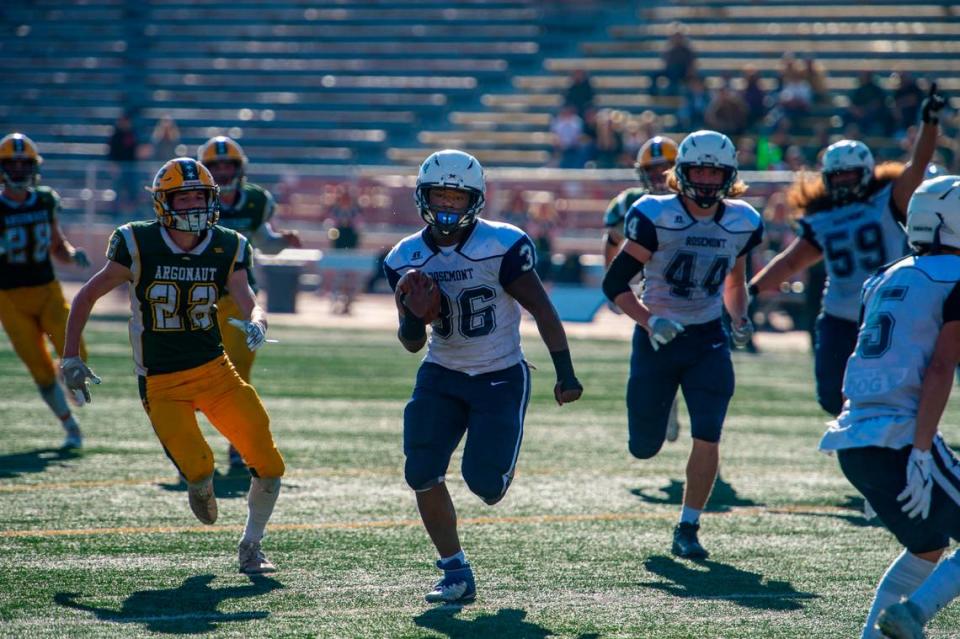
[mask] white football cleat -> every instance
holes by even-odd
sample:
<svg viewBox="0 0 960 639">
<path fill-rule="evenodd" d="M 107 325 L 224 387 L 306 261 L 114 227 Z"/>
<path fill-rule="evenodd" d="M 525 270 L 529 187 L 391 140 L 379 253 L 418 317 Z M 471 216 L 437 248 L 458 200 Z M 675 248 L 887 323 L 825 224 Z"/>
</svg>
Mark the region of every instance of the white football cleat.
<svg viewBox="0 0 960 639">
<path fill-rule="evenodd" d="M 82 448 L 83 442 L 83 438 L 80 429 L 76 425 L 71 427 L 65 427 L 66 434 L 61 449 L 68 450 L 73 450 Z"/>
<path fill-rule="evenodd" d="M 212 480 L 199 483 L 188 483 L 188 492 L 189 504 L 193 513 L 204 524 L 211 525 L 215 523 L 218 515 L 218 510 L 216 498 L 214 492 Z"/>
<path fill-rule="evenodd" d="M 900 603 L 890 606 L 881 613 L 878 619 L 877 626 L 885 637 L 892 639 L 925 639 L 925 634 L 923 629 L 922 614 L 917 606 L 911 602 L 906 600 Z"/>
<path fill-rule="evenodd" d="M 669 442 L 674 442 L 678 440 L 680 426 L 678 418 L 678 400 L 675 398 L 670 411 L 666 433 L 666 440 Z"/>
<path fill-rule="evenodd" d="M 239 572 L 245 574 L 260 574 L 276 572 L 276 567 L 267 559 L 262 551 L 260 542 L 240 542 L 238 549 L 238 554 Z"/>
</svg>

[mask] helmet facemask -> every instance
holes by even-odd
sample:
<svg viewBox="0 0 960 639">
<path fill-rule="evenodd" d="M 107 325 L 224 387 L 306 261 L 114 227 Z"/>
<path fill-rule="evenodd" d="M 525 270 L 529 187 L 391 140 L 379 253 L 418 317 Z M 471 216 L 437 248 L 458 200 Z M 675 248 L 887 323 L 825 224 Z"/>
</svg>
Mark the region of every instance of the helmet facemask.
<svg viewBox="0 0 960 639">
<path fill-rule="evenodd" d="M 220 192 L 226 194 L 233 193 L 239 190 L 242 184 L 244 178 L 243 163 L 237 160 L 223 159 L 219 159 L 205 163 L 205 165 L 211 173 L 220 188 Z M 231 177 L 227 178 L 223 174 L 227 172 L 222 168 L 228 166 L 233 168 Z"/>
<path fill-rule="evenodd" d="M 684 163 L 678 165 L 677 176 L 678 184 L 681 194 L 695 202 L 700 208 L 707 209 L 713 206 L 726 196 L 736 179 L 738 170 L 730 166 L 703 164 Z M 718 183 L 695 183 L 689 175 L 692 168 L 714 168 L 723 172 L 722 182 Z"/>
<path fill-rule="evenodd" d="M 158 215 L 161 224 L 166 227 L 180 231 L 192 233 L 199 233 L 212 227 L 219 220 L 219 187 L 197 186 L 187 186 L 175 189 L 163 190 L 154 192 L 154 198 L 161 211 Z M 185 193 L 198 190 L 204 194 L 204 205 L 196 207 L 180 209 L 173 209 L 172 204 L 176 193 Z"/>
<path fill-rule="evenodd" d="M 635 166 L 640 183 L 649 192 L 656 195 L 662 195 L 669 192 L 667 185 L 667 172 L 672 167 L 672 163 L 663 162 L 644 166 L 637 164 Z"/>
<path fill-rule="evenodd" d="M 867 169 L 863 167 L 848 167 L 822 173 L 823 182 L 831 201 L 837 204 L 842 204 L 858 200 L 865 196 L 870 179 Z"/>
<path fill-rule="evenodd" d="M 35 187 L 39 179 L 39 166 L 36 160 L 25 158 L 15 158 L 0 161 L 0 180 L 2 180 L 3 184 L 13 189 L 24 190 Z"/>
<path fill-rule="evenodd" d="M 484 198 L 483 194 L 473 189 L 432 184 L 419 185 L 416 190 L 415 199 L 422 218 L 428 225 L 435 229 L 443 236 L 447 236 L 472 225 L 483 208 Z M 469 194 L 469 202 L 464 210 L 456 210 L 449 207 L 441 208 L 430 204 L 430 192 L 432 188 L 448 189 L 460 191 Z"/>
</svg>

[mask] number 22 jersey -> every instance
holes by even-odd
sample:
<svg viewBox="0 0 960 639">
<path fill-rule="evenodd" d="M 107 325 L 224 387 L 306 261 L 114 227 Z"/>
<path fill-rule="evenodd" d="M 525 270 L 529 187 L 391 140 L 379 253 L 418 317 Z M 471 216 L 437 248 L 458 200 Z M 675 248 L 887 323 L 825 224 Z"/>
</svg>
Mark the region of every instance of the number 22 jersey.
<svg viewBox="0 0 960 639">
<path fill-rule="evenodd" d="M 60 207 L 60 201 L 56 192 L 47 187 L 39 187 L 31 191 L 24 203 L 16 203 L 0 195 L 0 241 L 6 250 L 0 255 L 0 289 L 40 286 L 50 283 L 56 278 L 49 252 L 53 224 Z"/>
<path fill-rule="evenodd" d="M 384 269 L 392 289 L 407 271 L 417 269 L 433 278 L 441 290 L 441 315 L 432 325 L 425 361 L 472 375 L 502 370 L 523 360 L 519 330 L 521 314 L 520 305 L 503 290 L 521 276 L 535 268 L 535 251 L 532 241 L 523 231 L 511 225 L 478 219 L 457 246 L 440 247 L 434 241 L 429 227 L 400 241 L 386 257 Z"/>
<path fill-rule="evenodd" d="M 695 219 L 683 205 L 678 195 L 647 195 L 639 200 L 628 212 L 625 222 L 625 236 L 650 251 L 653 255 L 644 266 L 642 302 L 655 315 L 671 319 L 685 325 L 706 323 L 721 318 L 724 280 L 738 259 L 760 243 L 763 231 L 761 217 L 753 207 L 742 200 L 730 199 L 722 200 L 715 214 L 707 219 Z"/>
</svg>

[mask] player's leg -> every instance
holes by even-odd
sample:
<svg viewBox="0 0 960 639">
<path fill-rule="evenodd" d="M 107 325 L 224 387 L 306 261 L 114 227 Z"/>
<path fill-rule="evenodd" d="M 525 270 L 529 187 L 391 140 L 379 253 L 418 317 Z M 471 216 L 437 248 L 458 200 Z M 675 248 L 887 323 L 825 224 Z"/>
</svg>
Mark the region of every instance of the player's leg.
<svg viewBox="0 0 960 639">
<path fill-rule="evenodd" d="M 851 483 L 873 505 L 878 517 L 905 548 L 904 552 L 893 561 L 877 585 L 876 592 L 861 635 L 862 639 L 878 639 L 883 636 L 876 627 L 877 620 L 882 611 L 915 591 L 932 572 L 943 550 L 949 544 L 949 537 L 918 518 L 911 518 L 901 511 L 902 503 L 896 499 L 904 487 L 909 447 L 898 450 L 871 447 L 839 450 L 838 458 L 842 471 Z"/>
<path fill-rule="evenodd" d="M 716 479 L 719 463 L 719 442 L 729 402 L 733 395 L 735 383 L 733 367 L 726 338 L 718 324 L 715 330 L 706 326 L 701 332 L 690 331 L 684 339 L 688 342 L 688 363 L 681 377 L 681 387 L 690 415 L 693 444 L 686 468 L 686 478 L 680 520 L 675 530 L 673 552 L 681 557 L 704 558 L 709 555 L 699 542 L 698 536 L 701 514 L 708 500 Z"/>
<path fill-rule="evenodd" d="M 457 398 L 461 386 L 466 383 L 468 376 L 428 363 L 420 367 L 412 398 L 405 407 L 403 444 L 405 457 L 405 480 L 415 492 L 419 512 L 425 527 L 439 555 L 437 567 L 444 571 L 444 576 L 426 596 L 428 602 L 468 601 L 476 595 L 472 571 L 463 552 L 458 535 L 456 512 L 445 483 L 445 477 L 451 456 L 463 435 L 467 422 L 467 405 Z"/>
<path fill-rule="evenodd" d="M 671 343 L 654 352 L 645 330 L 635 327 L 626 397 L 629 439 L 628 444 L 631 454 L 640 459 L 650 459 L 658 453 L 664 442 L 671 409 L 676 399 L 679 377 L 676 367 L 678 351 L 683 351 L 683 345 Z"/>
<path fill-rule="evenodd" d="M 207 366 L 208 376 L 203 388 L 196 398 L 197 405 L 210 421 L 248 461 L 252 477 L 248 498 L 248 517 L 238 549 L 240 571 L 247 574 L 273 572 L 276 568 L 262 553 L 261 542 L 279 494 L 282 476 L 285 471 L 285 465 L 272 437 L 269 417 L 254 388 L 242 380 L 225 358 Z"/>
<path fill-rule="evenodd" d="M 44 331 L 41 319 L 46 293 L 44 286 L 0 291 L 0 320 L 18 356 L 26 366 L 37 387 L 42 398 L 60 422 L 65 431 L 64 448 L 79 448 L 82 444 L 82 436 L 77 422 L 71 411 L 63 390 L 58 382 L 56 369 L 43 337 Z"/>
<path fill-rule="evenodd" d="M 202 523 L 212 524 L 216 521 L 218 512 L 212 479 L 214 467 L 213 453 L 201 433 L 195 415 L 195 405 L 189 398 L 191 380 L 188 375 L 172 373 L 148 377 L 138 377 L 141 400 L 155 433 L 168 457 L 188 485 L 188 499 L 192 512 Z"/>
<path fill-rule="evenodd" d="M 217 314 L 218 324 L 224 349 L 240 377 L 247 383 L 251 383 L 252 368 L 256 354 L 247 347 L 245 333 L 228 323 L 229 318 L 244 319 L 232 297 L 226 295 L 219 300 L 217 306 Z M 231 443 L 228 447 L 228 457 L 231 469 L 243 469 L 245 465 L 243 457 Z"/>
<path fill-rule="evenodd" d="M 462 474 L 469 488 L 489 505 L 494 505 L 504 497 L 513 479 L 523 435 L 523 426 L 530 395 L 530 375 L 526 363 L 522 362 L 507 369 L 470 378 L 467 397 L 470 404 L 467 433 L 462 462 Z"/>
<path fill-rule="evenodd" d="M 816 326 L 815 355 L 815 373 L 817 400 L 821 407 L 833 416 L 837 416 L 841 412 L 843 403 L 842 386 L 846 363 L 856 346 L 858 330 L 858 323 L 823 314 L 817 318 Z"/>
</svg>

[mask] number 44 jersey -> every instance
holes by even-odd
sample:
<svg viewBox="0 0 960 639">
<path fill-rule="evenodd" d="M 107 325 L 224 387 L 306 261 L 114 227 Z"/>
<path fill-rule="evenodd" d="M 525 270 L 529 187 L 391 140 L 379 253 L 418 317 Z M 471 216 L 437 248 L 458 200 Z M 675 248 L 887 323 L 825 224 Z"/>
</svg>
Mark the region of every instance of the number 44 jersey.
<svg viewBox="0 0 960 639">
<path fill-rule="evenodd" d="M 413 268 L 432 276 L 441 289 L 441 316 L 433 323 L 425 361 L 472 375 L 501 370 L 517 364 L 523 359 L 519 331 L 521 312 L 519 304 L 505 292 L 504 288 L 535 267 L 535 251 L 531 240 L 523 231 L 511 225 L 479 219 L 456 246 L 439 247 L 434 240 L 429 227 L 400 241 L 387 256 L 384 269 L 393 289 L 402 275 Z"/>
<path fill-rule="evenodd" d="M 233 271 L 248 269 L 250 265 L 250 248 L 245 238 L 234 231 L 217 226 L 207 230 L 199 244 L 190 251 L 180 250 L 160 222 L 131 222 L 118 227 L 109 240 L 106 258 L 130 269 L 134 279 L 129 288 L 131 303 L 130 337 L 137 374 L 148 375 L 177 372 L 197 367 L 222 355 L 223 349 L 216 316 L 218 299 L 226 294 L 227 280 Z"/>
<path fill-rule="evenodd" d="M 677 195 L 647 195 L 639 200 L 628 212 L 625 222 L 625 236 L 650 251 L 652 256 L 644 266 L 644 287 L 641 299 L 653 314 L 671 319 L 685 325 L 706 323 L 721 318 L 723 302 L 722 297 L 725 278 L 739 257 L 746 254 L 762 240 L 763 227 L 760 216 L 752 206 L 742 200 L 724 199 L 712 217 L 697 219 L 688 212 Z"/>
</svg>

